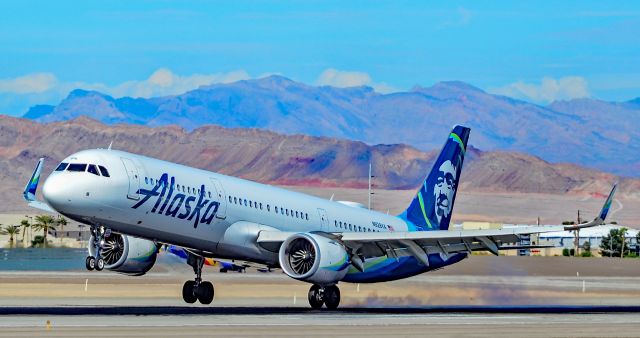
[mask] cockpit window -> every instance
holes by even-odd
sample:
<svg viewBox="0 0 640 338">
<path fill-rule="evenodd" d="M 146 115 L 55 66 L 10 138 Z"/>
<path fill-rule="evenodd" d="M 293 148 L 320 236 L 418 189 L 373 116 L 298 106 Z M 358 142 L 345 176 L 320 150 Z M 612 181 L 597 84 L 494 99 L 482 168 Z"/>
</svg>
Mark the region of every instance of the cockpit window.
<svg viewBox="0 0 640 338">
<path fill-rule="evenodd" d="M 54 170 L 57 171 L 64 171 L 66 168 L 68 164 L 68 163 L 63 162 L 61 163 L 60 163 L 58 167 Z"/>
<path fill-rule="evenodd" d="M 102 174 L 102 176 L 106 177 L 110 177 L 109 173 L 105 167 L 100 165 L 98 166 L 100 170 L 100 171 Z"/>
<path fill-rule="evenodd" d="M 87 164 L 76 163 L 72 163 L 67 167 L 67 171 L 79 172 L 83 172 L 86 170 Z"/>
<path fill-rule="evenodd" d="M 97 165 L 91 164 L 88 167 L 88 172 L 93 174 L 97 176 L 100 176 L 100 173 L 99 175 L 98 170 L 96 166 Z"/>
</svg>

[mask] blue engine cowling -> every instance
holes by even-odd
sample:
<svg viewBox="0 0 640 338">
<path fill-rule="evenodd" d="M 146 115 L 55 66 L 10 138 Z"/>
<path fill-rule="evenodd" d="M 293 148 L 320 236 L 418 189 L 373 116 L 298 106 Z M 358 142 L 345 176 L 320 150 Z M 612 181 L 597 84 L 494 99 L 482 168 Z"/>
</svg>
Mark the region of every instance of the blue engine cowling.
<svg viewBox="0 0 640 338">
<path fill-rule="evenodd" d="M 279 262 L 281 267 L 286 274 L 292 278 L 308 282 L 320 284 L 334 284 L 341 280 L 346 274 L 350 264 L 350 260 L 347 250 L 342 244 L 332 239 L 317 234 L 309 233 L 299 233 L 291 236 L 284 241 L 279 250 Z"/>
<path fill-rule="evenodd" d="M 143 275 L 152 268 L 155 263 L 158 252 L 158 247 L 154 242 L 147 240 L 122 234 L 112 233 L 110 236 L 105 238 L 102 247 L 100 254 L 105 263 L 105 269 L 125 274 L 137 276 Z M 95 257 L 95 249 L 93 245 L 89 245 L 89 254 Z M 93 243 L 93 238 L 92 236 L 89 243 Z"/>
</svg>

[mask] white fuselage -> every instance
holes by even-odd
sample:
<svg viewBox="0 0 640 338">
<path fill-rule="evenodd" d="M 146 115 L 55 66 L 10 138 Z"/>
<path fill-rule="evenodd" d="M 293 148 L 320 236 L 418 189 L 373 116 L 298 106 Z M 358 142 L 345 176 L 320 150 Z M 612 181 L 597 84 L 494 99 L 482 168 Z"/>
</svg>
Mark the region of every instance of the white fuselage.
<svg viewBox="0 0 640 338">
<path fill-rule="evenodd" d="M 261 249 L 255 241 L 260 230 L 298 232 L 340 232 L 407 231 L 406 222 L 397 217 L 276 187 L 121 151 L 97 149 L 78 152 L 66 158 L 62 163 L 97 165 L 107 168 L 110 178 L 87 171 L 54 171 L 47 179 L 43 187 L 44 198 L 56 211 L 78 221 L 90 224 L 107 226 L 115 231 L 164 243 L 168 243 L 202 251 L 213 257 L 247 260 L 267 264 L 276 264 L 277 254 Z M 165 177 L 167 185 L 157 183 Z"/>
</svg>

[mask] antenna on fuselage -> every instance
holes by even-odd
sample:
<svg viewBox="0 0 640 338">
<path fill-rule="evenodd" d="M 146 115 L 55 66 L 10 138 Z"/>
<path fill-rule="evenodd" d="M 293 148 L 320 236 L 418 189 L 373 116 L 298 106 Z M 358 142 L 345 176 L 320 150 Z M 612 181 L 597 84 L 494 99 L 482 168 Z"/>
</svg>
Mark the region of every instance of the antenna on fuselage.
<svg viewBox="0 0 640 338">
<path fill-rule="evenodd" d="M 108 150 L 111 150 L 112 148 L 113 141 L 111 141 L 108 147 Z"/>
<path fill-rule="evenodd" d="M 330 200 L 331 201 L 333 201 L 335 193 L 331 195 Z"/>
</svg>

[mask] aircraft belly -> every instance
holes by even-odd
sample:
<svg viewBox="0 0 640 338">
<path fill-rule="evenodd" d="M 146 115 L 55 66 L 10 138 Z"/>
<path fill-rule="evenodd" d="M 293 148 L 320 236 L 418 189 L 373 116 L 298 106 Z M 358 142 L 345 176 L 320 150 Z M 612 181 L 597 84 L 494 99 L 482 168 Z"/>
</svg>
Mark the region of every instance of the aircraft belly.
<svg viewBox="0 0 640 338">
<path fill-rule="evenodd" d="M 412 256 L 404 256 L 396 258 L 392 258 L 385 256 L 366 259 L 363 273 L 351 266 L 347 274 L 342 280 L 343 282 L 358 283 L 370 283 L 390 281 L 406 278 L 437 269 L 456 263 L 467 257 L 465 253 L 452 254 L 448 259 L 444 259 L 438 254 L 429 254 L 429 267 L 424 265 Z"/>
</svg>

